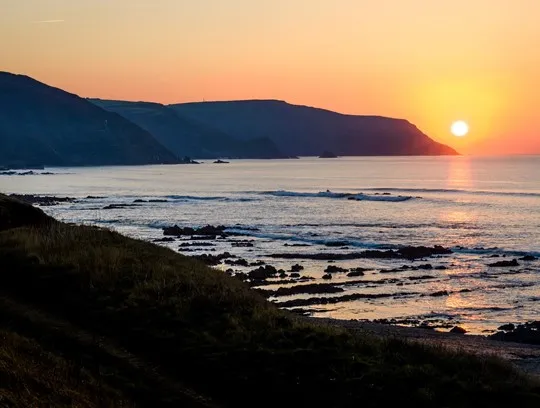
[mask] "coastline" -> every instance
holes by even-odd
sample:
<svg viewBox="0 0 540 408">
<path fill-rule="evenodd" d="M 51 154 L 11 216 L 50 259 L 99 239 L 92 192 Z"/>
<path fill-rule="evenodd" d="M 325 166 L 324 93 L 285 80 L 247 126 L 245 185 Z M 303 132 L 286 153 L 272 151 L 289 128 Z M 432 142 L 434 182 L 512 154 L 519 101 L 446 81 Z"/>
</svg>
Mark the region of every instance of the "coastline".
<svg viewBox="0 0 540 408">
<path fill-rule="evenodd" d="M 177 251 L 97 227 L 69 224 L 58 221 L 29 204 L 0 195 L 0 256 L 8 269 L 0 276 L 2 285 L 0 331 L 0 376 L 6 379 L 0 388 L 0 403 L 16 406 L 33 406 L 37 400 L 53 406 L 178 406 L 203 407 L 248 406 L 256 395 L 266 395 L 258 403 L 261 407 L 290 406 L 394 406 L 405 400 L 416 406 L 472 407 L 476 406 L 507 407 L 510 402 L 525 406 L 537 406 L 540 401 L 540 381 L 500 358 L 410 341 L 402 336 L 377 335 L 365 329 L 346 332 L 340 322 L 315 321 L 280 310 L 242 282 Z"/>
<path fill-rule="evenodd" d="M 540 378 L 540 345 L 501 341 L 490 339 L 486 336 L 450 333 L 420 328 L 400 326 L 354 320 L 345 320 L 328 318 L 306 317 L 307 320 L 323 326 L 338 327 L 346 330 L 357 336 L 368 334 L 387 339 L 394 338 L 436 347 L 441 347 L 452 350 L 482 356 L 492 356 L 504 359 L 519 369 L 526 373 Z"/>
</svg>

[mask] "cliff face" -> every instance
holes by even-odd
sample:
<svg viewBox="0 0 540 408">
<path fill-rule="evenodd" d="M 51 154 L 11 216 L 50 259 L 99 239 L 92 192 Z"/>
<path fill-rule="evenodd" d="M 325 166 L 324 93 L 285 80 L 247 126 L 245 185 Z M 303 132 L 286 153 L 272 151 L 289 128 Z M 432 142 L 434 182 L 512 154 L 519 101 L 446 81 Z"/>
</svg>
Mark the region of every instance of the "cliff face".
<svg viewBox="0 0 540 408">
<path fill-rule="evenodd" d="M 415 126 L 404 120 L 374 116 L 363 116 L 345 115 L 325 110 L 303 106 L 291 105 L 285 102 L 270 100 L 253 100 L 251 101 L 216 102 L 193 103 L 173 105 L 170 107 L 182 115 L 227 133 L 235 137 L 246 140 L 257 137 L 269 137 L 286 155 L 319 155 L 325 150 L 334 152 L 338 155 L 454 155 L 458 154 L 454 149 L 436 142 L 423 133 Z"/>
<path fill-rule="evenodd" d="M 239 140 L 223 131 L 180 114 L 170 107 L 155 103 L 115 101 L 96 99 L 89 100 L 101 108 L 117 113 L 151 133 L 157 140 L 174 153 L 181 157 L 188 156 L 198 158 L 236 157 L 245 158 L 279 158 L 284 156 L 270 139 L 262 137 L 245 140 Z"/>
<path fill-rule="evenodd" d="M 77 96 L 46 85 L 25 76 L 0 72 L 0 165 L 34 165 L 38 164 L 54 166 L 103 165 L 123 165 L 173 163 L 178 161 L 177 157 L 159 143 L 146 131 L 117 114 L 108 112 Z"/>
</svg>

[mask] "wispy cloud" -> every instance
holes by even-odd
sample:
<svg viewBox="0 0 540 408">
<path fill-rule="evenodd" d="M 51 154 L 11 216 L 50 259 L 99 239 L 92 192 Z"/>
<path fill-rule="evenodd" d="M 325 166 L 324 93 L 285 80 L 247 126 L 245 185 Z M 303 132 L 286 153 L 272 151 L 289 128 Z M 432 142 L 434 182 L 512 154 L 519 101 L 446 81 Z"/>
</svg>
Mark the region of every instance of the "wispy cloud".
<svg viewBox="0 0 540 408">
<path fill-rule="evenodd" d="M 33 21 L 34 24 L 47 24 L 62 23 L 66 21 L 64 20 L 59 19 L 57 20 L 49 20 Z"/>
</svg>

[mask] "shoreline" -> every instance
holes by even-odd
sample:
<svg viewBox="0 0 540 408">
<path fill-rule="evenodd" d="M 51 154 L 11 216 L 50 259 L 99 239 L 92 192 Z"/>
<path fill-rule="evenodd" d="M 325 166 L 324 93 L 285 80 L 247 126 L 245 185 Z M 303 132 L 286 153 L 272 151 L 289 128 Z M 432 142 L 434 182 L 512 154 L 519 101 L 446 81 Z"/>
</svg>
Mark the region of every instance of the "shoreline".
<svg viewBox="0 0 540 408">
<path fill-rule="evenodd" d="M 265 242 L 250 233 L 254 230 L 235 231 L 235 227 L 209 226 L 199 228 L 174 226 L 160 228 L 161 232 L 154 237 L 138 237 L 147 242 L 159 243 L 188 257 L 198 259 L 228 274 L 249 282 L 253 288 L 281 309 L 297 308 L 309 312 L 310 308 L 322 307 L 327 309 L 330 305 L 377 299 L 392 299 L 397 296 L 442 299 L 452 295 L 470 294 L 475 289 L 463 288 L 452 290 L 445 286 L 437 287 L 447 270 L 451 269 L 451 259 L 441 258 L 445 255 L 452 255 L 454 251 L 441 247 L 408 247 L 350 252 L 346 242 L 333 241 L 326 244 L 322 251 L 314 245 L 290 252 L 291 245 L 284 244 L 286 253 L 267 251 L 254 253 L 252 248 Z M 379 318 L 367 316 L 366 322 L 386 325 L 385 320 L 391 325 L 407 323 L 400 320 L 410 320 L 413 328 L 419 328 L 423 334 L 427 328 L 444 328 L 449 330 L 456 325 L 481 336 L 482 331 L 470 329 L 463 320 L 439 319 L 420 314 L 408 316 L 395 316 Z M 84 202 L 85 199 L 64 198 L 35 195 L 14 195 L 15 197 L 45 207 L 57 204 Z M 109 204 L 102 210 L 131 208 L 169 201 L 133 199 L 129 203 Z M 511 324 L 503 322 L 483 332 L 496 334 L 507 335 L 499 328 Z M 483 265 L 494 262 L 493 257 L 503 258 L 507 255 L 484 255 Z M 412 292 L 404 289 L 424 285 L 435 285 L 431 291 L 420 287 L 420 291 Z M 357 259 L 378 264 L 359 267 L 354 263 Z M 493 278 L 507 274 L 505 269 L 493 271 Z M 86 196 L 86 200 L 100 199 L 105 197 Z M 501 260 L 509 266 L 517 264 Z M 533 335 L 539 329 L 535 325 Z M 303 263 L 291 266 L 295 262 Z M 350 316 L 342 315 L 345 319 Z M 340 263 L 334 264 L 337 259 Z"/>
<path fill-rule="evenodd" d="M 494 356 L 504 359 L 526 373 L 540 378 L 540 345 L 493 340 L 486 336 L 451 333 L 419 328 L 361 321 L 357 320 L 349 320 L 315 317 L 303 317 L 308 321 L 324 326 L 337 327 L 344 329 L 355 335 L 359 335 L 367 333 L 386 339 L 398 338 L 399 339 L 452 350 L 483 356 Z"/>
</svg>

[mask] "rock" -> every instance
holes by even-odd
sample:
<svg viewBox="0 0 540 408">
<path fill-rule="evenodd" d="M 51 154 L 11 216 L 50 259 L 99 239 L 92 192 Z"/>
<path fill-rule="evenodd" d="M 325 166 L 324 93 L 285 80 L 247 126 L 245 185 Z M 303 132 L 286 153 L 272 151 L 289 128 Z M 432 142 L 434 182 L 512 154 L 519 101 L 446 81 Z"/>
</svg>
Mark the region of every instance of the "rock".
<svg viewBox="0 0 540 408">
<path fill-rule="evenodd" d="M 294 272 L 289 275 L 291 279 L 292 278 L 299 278 L 302 276 L 298 273 Z"/>
<path fill-rule="evenodd" d="M 260 260 L 253 262 L 248 266 L 256 267 L 265 265 L 265 262 Z"/>
<path fill-rule="evenodd" d="M 244 273 L 238 272 L 237 272 L 234 274 L 234 278 L 238 279 L 242 281 L 246 281 L 248 279 L 248 275 Z"/>
<path fill-rule="evenodd" d="M 309 254 L 295 253 L 282 253 L 269 255 L 268 257 L 284 259 L 306 259 L 331 261 L 340 260 L 367 259 L 405 259 L 412 260 L 430 257 L 436 255 L 444 255 L 453 253 L 451 250 L 440 246 L 428 247 L 415 247 L 409 246 L 394 250 L 388 250 L 384 251 L 378 250 L 369 250 L 361 252 L 351 253 L 313 253 Z"/>
<path fill-rule="evenodd" d="M 330 274 L 325 274 L 322 278 L 322 279 L 328 280 L 332 279 L 332 275 Z"/>
<path fill-rule="evenodd" d="M 431 279 L 435 279 L 435 277 L 433 276 L 428 275 L 424 275 L 422 276 L 417 276 L 409 277 L 408 280 L 413 281 L 427 280 Z"/>
<path fill-rule="evenodd" d="M 278 272 L 276 268 L 270 265 L 266 265 L 258 268 L 249 272 L 248 275 L 249 278 L 255 280 L 264 280 L 275 276 L 279 273 Z"/>
<path fill-rule="evenodd" d="M 136 204 L 111 204 L 103 208 L 103 210 L 107 210 L 122 209 L 133 207 L 137 207 L 140 205 Z"/>
<path fill-rule="evenodd" d="M 421 265 L 417 267 L 418 269 L 425 270 L 432 270 L 433 268 L 434 267 L 430 264 L 423 264 L 425 265 Z"/>
<path fill-rule="evenodd" d="M 533 261 L 537 260 L 537 258 L 531 255 L 526 255 L 528 256 L 525 256 L 521 258 L 520 259 L 520 260 L 525 261 Z"/>
<path fill-rule="evenodd" d="M 177 225 L 172 226 L 174 227 L 167 227 L 163 228 L 164 235 L 169 236 L 192 236 L 196 235 L 203 236 L 214 236 L 223 235 L 226 228 L 225 226 L 213 226 L 209 225 L 196 229 L 188 227 L 182 228 Z"/>
<path fill-rule="evenodd" d="M 239 259 L 235 260 L 227 259 L 226 261 L 225 259 L 225 264 L 235 266 L 241 266 L 245 267 L 249 266 L 249 264 L 247 260 L 243 259 Z"/>
<path fill-rule="evenodd" d="M 232 245 L 234 247 L 240 248 L 242 247 L 246 248 L 250 247 L 254 247 L 254 244 L 250 242 L 246 241 L 243 241 L 239 242 L 233 242 Z"/>
<path fill-rule="evenodd" d="M 147 201 L 150 203 L 166 203 L 169 201 L 165 199 L 151 199 Z"/>
<path fill-rule="evenodd" d="M 438 297 L 449 296 L 449 292 L 445 290 L 443 291 L 439 291 L 431 294 L 428 296 L 434 297 Z"/>
<path fill-rule="evenodd" d="M 523 343 L 536 345 L 540 345 L 540 322 L 530 322 L 517 326 L 511 331 L 499 331 L 493 335 L 489 336 L 490 339 L 502 341 Z"/>
<path fill-rule="evenodd" d="M 231 162 L 221 160 L 218 160 L 214 161 L 214 164 L 228 164 Z"/>
<path fill-rule="evenodd" d="M 493 267 L 515 267 L 520 266 L 520 265 L 516 259 L 515 259 L 511 261 L 501 261 L 490 264 L 489 264 L 486 266 Z"/>
<path fill-rule="evenodd" d="M 435 269 L 438 270 L 445 270 L 449 269 L 445 266 L 441 265 L 440 266 L 436 266 Z"/>
<path fill-rule="evenodd" d="M 266 297 L 271 297 L 290 296 L 300 294 L 325 294 L 340 293 L 344 292 L 344 289 L 328 283 L 315 283 L 313 284 L 297 285 L 290 287 L 281 287 L 275 290 L 269 290 L 259 289 L 258 291 Z"/>
<path fill-rule="evenodd" d="M 456 326 L 450 330 L 450 333 L 460 334 L 464 334 L 467 333 L 467 330 L 461 327 L 457 326 Z"/>
<path fill-rule="evenodd" d="M 300 272 L 305 269 L 304 268 L 302 265 L 296 264 L 291 267 L 291 272 L 296 272 L 296 273 Z"/>
<path fill-rule="evenodd" d="M 350 244 L 346 241 L 333 241 L 331 242 L 326 242 L 324 245 L 327 247 L 344 247 Z"/>
<path fill-rule="evenodd" d="M 325 270 L 326 273 L 335 273 L 348 272 L 348 269 L 346 269 L 333 265 L 329 265 Z"/>
<path fill-rule="evenodd" d="M 213 244 L 209 242 L 197 242 L 189 243 L 185 242 L 181 244 L 180 247 L 215 247 L 215 244 Z M 171 238 L 164 238 L 167 239 L 173 239 Z"/>
<path fill-rule="evenodd" d="M 35 195 L 27 194 L 29 195 L 23 194 L 24 195 L 18 194 L 11 194 L 8 196 L 16 199 L 33 205 L 48 206 L 52 206 L 57 205 L 61 203 L 68 203 L 75 202 L 74 198 L 65 197 L 43 196 Z"/>
<path fill-rule="evenodd" d="M 353 270 L 346 275 L 349 277 L 358 277 L 363 276 L 366 274 L 361 270 Z"/>
<path fill-rule="evenodd" d="M 145 203 L 148 201 L 141 199 L 137 199 L 132 202 L 134 203 Z"/>
<path fill-rule="evenodd" d="M 453 252 L 449 249 L 442 247 L 443 246 L 425 247 L 422 246 L 418 247 L 409 246 L 399 249 L 397 252 L 403 257 L 409 259 L 416 259 L 428 257 L 435 255 L 441 255 L 452 254 Z"/>
<path fill-rule="evenodd" d="M 168 237 L 164 238 L 156 239 L 152 242 L 175 242 L 175 239 L 171 237 Z"/>
<path fill-rule="evenodd" d="M 511 324 L 506 324 L 499 327 L 498 330 L 501 331 L 506 331 L 506 332 L 515 330 L 516 328 L 516 326 L 514 324 L 510 323 Z"/>
<path fill-rule="evenodd" d="M 287 273 L 283 272 L 282 271 L 279 275 L 280 278 L 283 279 L 287 278 L 288 277 Z"/>
<path fill-rule="evenodd" d="M 236 257 L 228 252 L 224 252 L 226 253 L 216 255 L 206 254 L 196 256 L 192 257 L 198 260 L 199 260 L 208 265 L 213 266 L 219 265 L 224 259 L 234 258 Z"/>
</svg>

